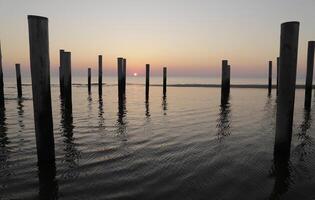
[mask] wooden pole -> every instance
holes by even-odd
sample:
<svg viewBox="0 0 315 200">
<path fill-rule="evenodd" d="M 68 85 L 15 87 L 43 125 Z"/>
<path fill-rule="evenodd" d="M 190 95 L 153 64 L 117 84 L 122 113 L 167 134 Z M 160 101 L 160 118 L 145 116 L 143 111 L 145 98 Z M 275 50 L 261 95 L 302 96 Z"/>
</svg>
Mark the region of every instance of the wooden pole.
<svg viewBox="0 0 315 200">
<path fill-rule="evenodd" d="M 222 72 L 221 77 L 222 75 L 221 82 L 221 93 L 228 93 L 230 89 L 230 68 L 228 64 L 228 61 L 226 60 L 222 60 Z"/>
<path fill-rule="evenodd" d="M 102 55 L 99 55 L 98 58 L 98 81 L 99 91 L 99 95 L 102 95 Z"/>
<path fill-rule="evenodd" d="M 21 77 L 20 64 L 17 64 L 15 65 L 16 69 L 16 74 L 17 88 L 18 98 L 22 98 L 22 90 Z"/>
<path fill-rule="evenodd" d="M 290 150 L 292 134 L 292 127 L 294 110 L 295 88 L 296 77 L 297 61 L 298 49 L 299 27 L 299 22 L 289 22 L 281 24 L 280 54 L 280 64 L 279 89 L 277 109 L 276 125 L 275 146 L 275 150 L 274 152 L 275 156 L 283 154 L 283 155 L 287 155 Z"/>
<path fill-rule="evenodd" d="M 123 62 L 123 66 L 122 70 L 123 74 L 123 85 L 122 83 L 123 87 L 123 92 L 125 95 L 126 91 L 126 73 L 127 75 L 126 68 L 126 60 L 124 57 Z"/>
<path fill-rule="evenodd" d="M 305 87 L 305 98 L 304 107 L 307 111 L 308 110 L 311 108 L 312 90 L 313 75 L 314 61 L 314 55 L 315 41 L 309 41 L 308 43 L 308 47 L 307 64 L 306 82 Z"/>
<path fill-rule="evenodd" d="M 91 68 L 88 68 L 88 94 L 91 94 Z"/>
<path fill-rule="evenodd" d="M 4 87 L 3 76 L 2 61 L 2 57 L 1 42 L 0 43 L 0 109 L 1 113 L 3 111 L 5 107 L 4 96 Z"/>
<path fill-rule="evenodd" d="M 227 73 L 228 77 L 227 82 L 228 93 L 230 93 L 230 81 L 231 67 L 229 64 L 227 67 Z"/>
<path fill-rule="evenodd" d="M 64 52 L 63 58 L 64 78 L 64 100 L 65 110 L 66 114 L 72 115 L 72 89 L 71 70 L 71 52 Z"/>
<path fill-rule="evenodd" d="M 146 75 L 145 90 L 145 95 L 147 101 L 149 98 L 149 93 L 150 79 L 150 64 L 146 64 Z"/>
<path fill-rule="evenodd" d="M 272 86 L 272 61 L 269 61 L 269 65 L 268 78 L 268 94 L 271 94 Z"/>
<path fill-rule="evenodd" d="M 164 98 L 166 95 L 167 81 L 167 68 L 165 67 L 163 67 L 163 94 Z"/>
<path fill-rule="evenodd" d="M 44 17 L 28 15 L 30 55 L 31 76 L 32 80 L 33 103 L 34 113 L 36 140 L 38 162 L 39 164 L 44 163 L 54 163 L 55 159 L 54 141 L 53 130 L 53 123 L 51 101 L 50 78 L 50 69 L 49 50 L 48 27 L 48 19 Z"/>
<path fill-rule="evenodd" d="M 123 68 L 123 58 L 119 57 L 118 59 L 117 57 L 117 66 L 118 64 L 117 68 L 118 82 L 118 95 L 119 99 L 122 99 L 123 95 L 123 70 L 122 72 Z"/>
<path fill-rule="evenodd" d="M 64 55 L 64 50 L 62 49 L 60 49 L 59 52 L 60 65 L 59 70 L 59 78 L 60 84 L 59 82 L 60 88 L 60 96 L 63 97 L 64 80 L 64 68 L 62 67 L 63 65 L 63 60 L 62 56 Z"/>
<path fill-rule="evenodd" d="M 278 97 L 279 84 L 279 80 L 280 68 L 280 59 L 281 58 L 277 57 L 277 88 L 276 93 Z"/>
</svg>

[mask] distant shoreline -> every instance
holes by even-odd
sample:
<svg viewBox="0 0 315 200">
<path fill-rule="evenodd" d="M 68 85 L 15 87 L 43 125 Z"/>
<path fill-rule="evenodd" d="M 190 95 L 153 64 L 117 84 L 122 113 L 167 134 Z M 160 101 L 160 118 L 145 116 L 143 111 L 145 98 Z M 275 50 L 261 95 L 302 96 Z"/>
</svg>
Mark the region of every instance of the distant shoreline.
<svg viewBox="0 0 315 200">
<path fill-rule="evenodd" d="M 168 84 L 167 87 L 191 87 L 210 88 L 220 88 L 221 86 L 221 84 Z M 249 88 L 258 89 L 264 89 L 268 88 L 268 85 L 264 84 L 231 84 L 230 88 L 238 88 L 251 89 Z M 298 84 L 296 85 L 296 89 L 304 89 L 306 85 Z M 75 83 L 71 84 L 74 86 L 87 86 L 87 84 Z M 135 85 L 144 86 L 144 84 L 132 83 L 127 83 L 127 85 Z M 149 86 L 156 87 L 162 87 L 162 84 L 152 84 Z M 110 86 L 117 86 L 117 84 L 109 84 L 103 83 L 103 85 Z M 22 84 L 22 85 L 27 86 L 31 86 L 31 84 L 27 83 L 26 84 Z M 92 83 L 92 86 L 94 86 L 98 85 L 98 83 Z M 53 86 L 59 86 L 59 84 L 50 84 Z M 272 85 L 272 88 L 276 89 L 276 85 Z M 315 85 L 313 85 L 313 89 L 315 89 Z"/>
</svg>

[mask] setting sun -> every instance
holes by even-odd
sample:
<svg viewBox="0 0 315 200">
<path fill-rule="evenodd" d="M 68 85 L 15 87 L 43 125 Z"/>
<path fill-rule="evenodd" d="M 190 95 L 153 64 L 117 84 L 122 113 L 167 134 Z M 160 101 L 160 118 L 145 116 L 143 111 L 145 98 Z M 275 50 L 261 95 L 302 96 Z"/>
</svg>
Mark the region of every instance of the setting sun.
<svg viewBox="0 0 315 200">
<path fill-rule="evenodd" d="M 135 77 L 138 76 L 138 73 L 133 73 L 133 77 L 134 75 Z"/>
</svg>

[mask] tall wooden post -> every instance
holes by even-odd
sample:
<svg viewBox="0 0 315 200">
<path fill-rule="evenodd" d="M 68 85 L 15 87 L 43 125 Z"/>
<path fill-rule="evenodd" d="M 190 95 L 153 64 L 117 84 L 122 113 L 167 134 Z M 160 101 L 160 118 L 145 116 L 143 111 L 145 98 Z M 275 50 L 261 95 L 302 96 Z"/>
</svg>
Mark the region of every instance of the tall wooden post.
<svg viewBox="0 0 315 200">
<path fill-rule="evenodd" d="M 88 68 L 88 94 L 91 94 L 91 68 Z"/>
<path fill-rule="evenodd" d="M 64 77 L 64 100 L 65 110 L 66 114 L 72 115 L 72 89 L 71 70 L 71 52 L 64 52 L 63 58 L 64 62 L 63 61 Z"/>
<path fill-rule="evenodd" d="M 272 86 L 272 61 L 269 61 L 269 65 L 268 78 L 268 94 L 271 94 Z"/>
<path fill-rule="evenodd" d="M 276 93 L 278 97 L 279 84 L 279 80 L 280 68 L 280 59 L 281 58 L 277 57 L 277 84 Z"/>
<path fill-rule="evenodd" d="M 38 160 L 38 164 L 45 163 L 54 163 L 55 159 L 53 128 L 52 110 L 51 103 L 50 76 L 49 44 L 48 33 L 48 19 L 44 17 L 28 15 L 30 55 L 31 76 L 32 80 L 33 103 L 34 114 L 36 141 Z"/>
<path fill-rule="evenodd" d="M 118 64 L 117 68 L 118 82 L 118 93 L 119 99 L 122 99 L 123 95 L 123 58 L 119 57 L 118 59 L 117 57 L 117 66 Z"/>
<path fill-rule="evenodd" d="M 305 101 L 304 105 L 305 109 L 309 110 L 311 108 L 312 90 L 313 75 L 314 61 L 314 55 L 315 41 L 309 41 L 308 44 L 307 64 L 306 82 L 305 87 Z"/>
<path fill-rule="evenodd" d="M 2 112 L 3 111 L 5 107 L 4 96 L 4 87 L 3 76 L 2 61 L 2 57 L 1 42 L 0 43 L 0 112 Z"/>
<path fill-rule="evenodd" d="M 165 67 L 163 67 L 163 94 L 164 98 L 166 95 L 167 81 L 167 68 Z"/>
<path fill-rule="evenodd" d="M 102 95 L 102 55 L 99 55 L 98 58 L 98 83 L 99 91 L 99 95 Z"/>
<path fill-rule="evenodd" d="M 299 22 L 289 22 L 281 24 L 280 54 L 280 63 L 279 90 L 277 106 L 276 128 L 275 143 L 275 150 L 274 152 L 275 156 L 280 154 L 286 155 L 290 151 L 292 132 L 292 128 L 294 108 L 295 90 L 296 77 L 297 61 L 298 49 L 299 27 Z"/>
<path fill-rule="evenodd" d="M 226 93 L 230 91 L 230 66 L 228 65 L 228 61 L 226 60 L 222 60 L 222 72 L 221 77 L 222 75 L 221 82 L 221 93 Z"/>
<path fill-rule="evenodd" d="M 123 60 L 123 66 L 122 70 L 123 74 L 123 78 L 122 82 L 123 80 L 122 86 L 123 84 L 122 88 L 123 86 L 123 92 L 125 95 L 126 91 L 126 73 L 127 75 L 126 68 L 126 63 L 127 65 L 126 61 L 127 62 L 125 58 Z"/>
<path fill-rule="evenodd" d="M 21 77 L 20 64 L 17 64 L 15 65 L 16 69 L 16 74 L 17 88 L 18 98 L 22 98 L 22 88 Z"/>
<path fill-rule="evenodd" d="M 149 93 L 150 79 L 150 64 L 146 64 L 146 75 L 145 90 L 145 95 L 147 101 L 149 98 Z"/>
<path fill-rule="evenodd" d="M 63 97 L 64 79 L 64 68 L 62 67 L 63 65 L 63 60 L 62 56 L 64 55 L 64 51 L 65 50 L 61 49 L 59 51 L 59 66 L 60 64 L 59 71 L 59 80 L 60 92 L 60 96 Z"/>
</svg>

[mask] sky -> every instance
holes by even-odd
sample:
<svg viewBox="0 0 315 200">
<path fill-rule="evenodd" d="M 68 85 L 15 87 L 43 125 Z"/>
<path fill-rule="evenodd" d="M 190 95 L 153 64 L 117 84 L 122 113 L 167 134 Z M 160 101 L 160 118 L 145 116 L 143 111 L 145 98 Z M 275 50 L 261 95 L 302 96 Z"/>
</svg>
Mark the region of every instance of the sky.
<svg viewBox="0 0 315 200">
<path fill-rule="evenodd" d="M 129 75 L 136 73 L 143 76 L 146 62 L 151 64 L 152 75 L 161 75 L 163 66 L 168 67 L 168 75 L 173 76 L 203 76 L 216 77 L 221 75 L 221 59 L 228 59 L 231 66 L 232 76 L 246 78 L 267 77 L 268 61 L 272 59 L 274 75 L 276 71 L 275 61 L 279 53 L 281 23 L 288 21 L 300 21 L 299 53 L 298 60 L 298 77 L 304 77 L 306 69 L 307 41 L 315 40 L 315 0 L 195 0 L 53 0 L 0 0 L 0 39 L 2 46 L 4 73 L 8 75 L 14 74 L 14 63 L 20 63 L 23 73 L 28 74 L 30 70 L 29 63 L 29 49 L 27 15 L 38 15 L 48 17 L 49 21 L 50 63 L 52 76 L 58 74 L 59 60 L 59 49 L 64 49 L 72 52 L 72 68 L 73 74 L 86 74 L 88 66 L 92 68 L 92 73 L 97 73 L 97 58 L 99 54 L 103 55 L 104 75 L 115 75 L 117 70 L 117 57 L 127 57 L 127 70 Z"/>
</svg>

